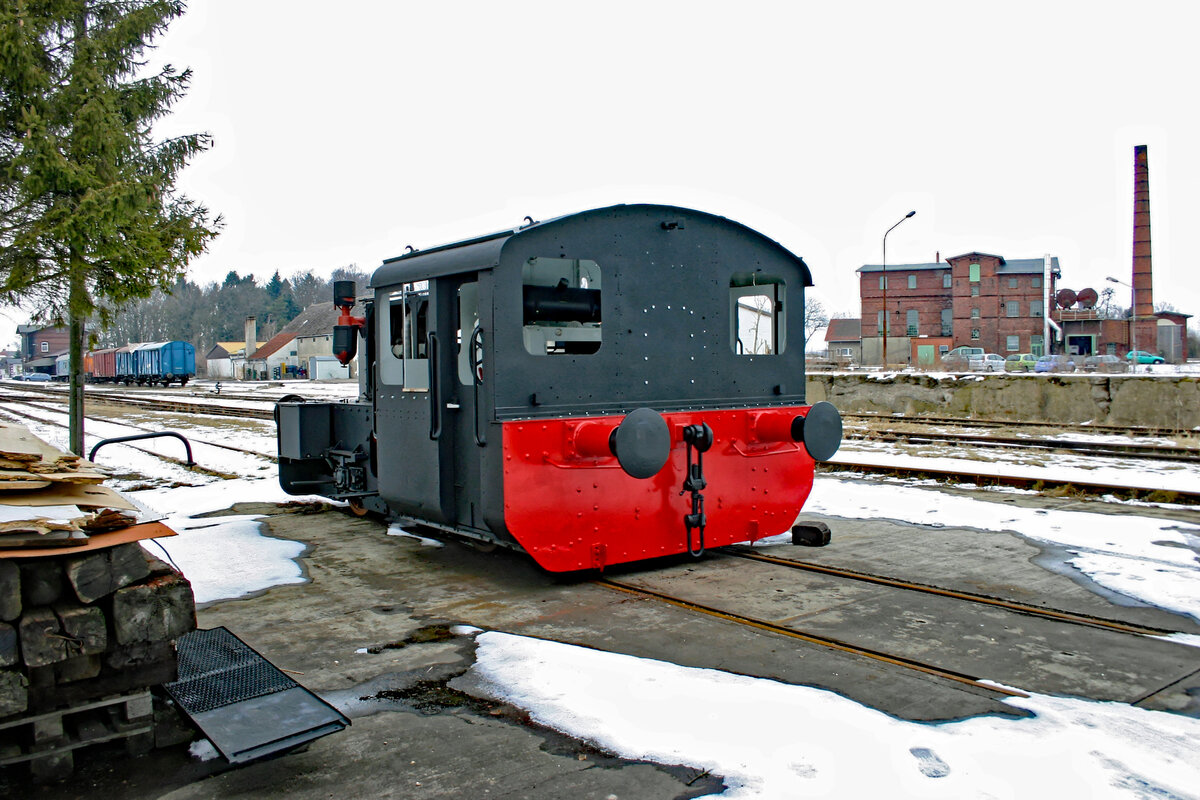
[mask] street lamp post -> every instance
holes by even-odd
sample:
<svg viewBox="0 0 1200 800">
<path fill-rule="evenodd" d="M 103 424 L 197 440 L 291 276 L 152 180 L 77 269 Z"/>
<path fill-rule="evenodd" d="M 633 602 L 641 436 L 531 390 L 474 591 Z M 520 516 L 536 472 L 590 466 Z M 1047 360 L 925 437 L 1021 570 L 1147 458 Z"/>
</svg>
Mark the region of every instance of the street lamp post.
<svg viewBox="0 0 1200 800">
<path fill-rule="evenodd" d="M 886 242 L 888 234 L 907 219 L 915 215 L 915 210 L 913 210 L 886 231 L 883 237 L 883 256 L 882 273 L 883 327 L 882 336 L 883 340 L 882 353 L 883 366 L 886 371 L 887 365 L 887 345 L 889 326 L 889 314 L 887 302 Z"/>
<path fill-rule="evenodd" d="M 1130 359 L 1130 371 L 1136 373 L 1137 371 L 1138 360 L 1136 338 L 1136 290 L 1133 285 L 1124 282 L 1112 277 L 1106 277 L 1107 281 L 1122 285 L 1130 288 L 1131 292 L 1130 327 L 1130 337 L 1131 350 L 1135 353 Z"/>
</svg>

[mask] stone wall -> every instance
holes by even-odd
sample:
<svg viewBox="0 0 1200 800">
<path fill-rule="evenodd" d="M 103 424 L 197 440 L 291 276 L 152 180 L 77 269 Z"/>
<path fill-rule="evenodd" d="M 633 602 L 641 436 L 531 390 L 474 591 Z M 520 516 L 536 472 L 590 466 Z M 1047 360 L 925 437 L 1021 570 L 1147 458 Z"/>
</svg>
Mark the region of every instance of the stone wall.
<svg viewBox="0 0 1200 800">
<path fill-rule="evenodd" d="M 903 373 L 881 376 L 866 374 L 809 374 L 806 381 L 807 402 L 830 401 L 842 412 L 873 412 L 889 414 L 959 416 L 1001 419 L 1175 428 L 1185 430 L 1200 428 L 1200 378 L 1190 376 L 1108 375 L 966 375 L 953 377 Z"/>
</svg>

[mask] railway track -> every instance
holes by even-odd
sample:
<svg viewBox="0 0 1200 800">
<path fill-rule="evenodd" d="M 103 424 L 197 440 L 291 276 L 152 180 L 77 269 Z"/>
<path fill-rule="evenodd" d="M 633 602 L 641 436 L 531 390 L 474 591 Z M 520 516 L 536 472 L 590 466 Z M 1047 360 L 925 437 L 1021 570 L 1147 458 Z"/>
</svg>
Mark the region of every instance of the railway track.
<svg viewBox="0 0 1200 800">
<path fill-rule="evenodd" d="M 153 411 L 257 419 L 273 419 L 271 409 L 257 409 L 244 406 L 231 406 L 147 397 L 142 397 L 104 392 L 97 392 L 86 395 L 90 403 L 130 407 Z M 15 389 L 5 386 L 2 396 L 5 400 L 13 402 L 44 402 L 49 401 L 67 404 L 67 394 L 61 390 L 44 390 L 40 387 L 32 393 L 28 393 L 25 388 Z"/>
<path fill-rule="evenodd" d="M 220 470 L 212 469 L 196 463 L 189 467 L 184 460 L 124 441 L 123 446 L 129 447 L 166 462 L 190 469 L 214 477 L 230 479 L 240 477 Z M 189 442 L 221 449 L 257 458 L 273 464 L 277 462 L 277 458 L 259 452 L 223 443 L 209 441 L 188 435 Z M 61 429 L 68 428 L 64 424 L 11 408 L 5 408 L 2 413 L 12 418 L 18 418 Z M 111 424 L 118 424 L 133 431 L 146 432 L 159 432 L 152 429 L 126 422 L 115 423 L 107 418 L 88 415 L 84 419 Z M 56 411 L 56 409 L 47 409 L 30 401 L 29 405 L 43 410 Z"/>
<path fill-rule="evenodd" d="M 922 425 L 940 425 L 961 427 L 1050 429 L 1071 433 L 1155 437 L 1199 436 L 1200 432 L 1186 429 L 1137 426 L 1091 425 L 1065 424 L 1057 422 L 995 419 L 966 417 L 911 416 L 890 414 L 859 412 L 847 412 L 842 414 L 844 420 L 861 420 L 870 423 L 906 423 Z"/>
<path fill-rule="evenodd" d="M 1027 437 L 997 436 L 990 435 L 885 429 L 863 432 L 845 431 L 844 438 L 888 442 L 903 442 L 913 444 L 964 444 L 1015 449 L 1030 449 L 1074 452 L 1100 457 L 1126 458 L 1131 457 L 1155 460 L 1182 461 L 1200 463 L 1200 449 L 1192 447 L 1085 441 L 1058 438 L 1052 439 L 1035 439 Z"/>
<path fill-rule="evenodd" d="M 933 479 L 986 486 L 1007 486 L 1035 491 L 1070 491 L 1082 494 L 1111 495 L 1136 499 L 1157 496 L 1155 490 L 1134 488 L 1110 483 L 997 474 L 983 470 L 941 469 L 931 466 L 906 466 L 879 464 L 857 459 L 844 450 L 834 462 L 817 465 L 820 472 L 850 471 L 865 474 L 888 475 L 906 479 Z M 1118 444 L 1018 437 L 996 437 L 924 432 L 872 431 L 860 433 L 851 429 L 845 433 L 848 439 L 905 441 L 938 445 L 967 443 L 1013 450 L 1071 451 L 1084 455 L 1118 459 L 1139 458 L 1195 464 L 1200 460 L 1200 449 L 1132 444 Z M 167 400 L 106 391 L 88 392 L 92 402 L 164 412 L 267 420 L 273 417 L 272 409 Z M 962 426 L 1013 427 L 1012 421 L 925 417 L 915 418 L 876 414 L 846 414 L 845 418 L 879 422 L 917 424 L 952 424 Z M 62 388 L 0 385 L 0 395 L 7 401 L 32 403 L 50 401 L 66 403 L 66 393 Z M 1118 428 L 1110 426 L 1057 426 L 1050 423 L 1021 423 L 1022 427 L 1034 426 L 1081 433 L 1116 432 L 1148 436 L 1175 434 L 1179 432 L 1148 428 Z M 1195 491 L 1175 490 L 1170 493 L 1171 500 L 1185 504 L 1200 504 L 1199 486 Z M 271 402 L 260 398 L 253 398 L 254 402 Z M 225 395 L 232 400 L 239 395 Z"/>
<path fill-rule="evenodd" d="M 834 610 L 835 622 L 801 602 L 776 606 L 751 599 L 743 592 L 725 593 L 718 568 L 707 574 L 701 567 L 661 578 L 658 573 L 640 573 L 630 579 L 607 577 L 595 581 L 599 586 L 628 595 L 952 682 L 998 697 L 1025 697 L 1026 693 L 1008 686 L 1039 692 L 1073 692 L 1092 697 L 1081 686 L 1092 681 L 1091 670 L 1127 670 L 1138 663 L 1145 647 L 1160 655 L 1170 650 L 1175 663 L 1152 680 L 1126 687 L 1125 702 L 1141 703 L 1179 682 L 1178 666 L 1193 676 L 1200 664 L 1190 647 L 1161 639 L 1178 631 L 1111 619 L 840 568 L 755 553 L 741 546 L 715 552 L 707 567 L 719 566 L 721 558 L 755 562 L 773 571 L 757 577 L 741 575 L 741 585 L 765 587 L 780 577 L 779 567 L 794 575 L 816 575 L 821 584 L 782 582 L 781 597 L 803 597 L 814 592 L 835 608 L 865 603 L 867 608 L 916 609 L 928 618 L 934 642 L 894 633 L 905 628 L 898 618 L 875 619 L 867 612 L 859 612 L 861 625 Z M 1074 676 L 1063 676 L 1052 663 L 1060 649 L 1084 652 L 1065 652 L 1067 658 L 1083 657 L 1095 665 Z M 863 593 L 878 589 L 908 596 L 873 600 Z M 968 633 L 964 642 L 936 629 L 943 624 Z M 1005 665 L 1008 655 L 1020 652 L 1034 664 Z M 866 590 L 832 589 L 828 582 L 868 585 Z M 1049 650 L 1040 658 L 1029 654 L 1045 647 Z M 753 613 L 755 607 L 769 609 L 771 614 Z M 718 575 L 704 590 L 706 576 Z M 1027 623 L 1016 622 L 1017 617 L 1033 620 Z"/>
<path fill-rule="evenodd" d="M 926 663 L 915 659 L 883 652 L 875 649 L 857 645 L 832 637 L 806 632 L 758 618 L 721 609 L 617 580 L 603 579 L 596 582 L 604 587 L 638 597 L 656 600 L 680 608 L 714 617 L 748 627 L 791 638 L 910 670 L 966 685 L 983 692 L 1005 697 L 1028 697 L 1027 693 L 985 682 L 978 677 Z"/>
<path fill-rule="evenodd" d="M 832 576 L 910 591 L 957 599 L 962 601 L 1001 608 L 1035 617 L 1077 625 L 1093 627 L 1125 633 L 1150 636 L 1162 636 L 1178 633 L 1178 631 L 1139 625 L 1040 606 L 1036 606 L 961 590 L 954 590 L 842 568 L 764 555 L 750 551 L 742 547 L 735 547 L 724 551 L 724 555 L 783 567 L 796 570 Z"/>
<path fill-rule="evenodd" d="M 1178 488 L 1168 490 L 1137 487 L 1071 478 L 1057 478 L 1050 476 L 1027 476 L 958 469 L 944 469 L 928 465 L 902 465 L 874 463 L 852 459 L 839 453 L 834 461 L 818 464 L 817 472 L 822 474 L 843 472 L 894 477 L 906 480 L 934 480 L 947 483 L 971 484 L 982 487 L 1001 486 L 1037 492 L 1060 492 L 1099 497 L 1109 495 L 1123 499 L 1138 499 L 1187 505 L 1200 505 L 1200 487 L 1194 490 Z"/>
</svg>

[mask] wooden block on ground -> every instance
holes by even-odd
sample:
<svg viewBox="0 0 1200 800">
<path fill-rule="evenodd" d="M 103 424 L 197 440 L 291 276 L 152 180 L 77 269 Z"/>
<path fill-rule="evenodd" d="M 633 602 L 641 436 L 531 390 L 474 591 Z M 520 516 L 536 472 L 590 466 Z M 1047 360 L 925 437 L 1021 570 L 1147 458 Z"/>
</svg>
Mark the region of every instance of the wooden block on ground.
<svg viewBox="0 0 1200 800">
<path fill-rule="evenodd" d="M 139 642 L 126 645 L 114 647 L 103 656 L 105 667 L 111 670 L 118 671 L 134 670 L 150 664 L 161 663 L 175 663 L 177 659 L 176 651 L 173 643 L 169 641 Z"/>
<path fill-rule="evenodd" d="M 151 574 L 145 551 L 138 543 L 129 543 L 68 558 L 64 562 L 65 576 L 81 602 L 90 603 L 119 589 L 139 581 Z"/>
<path fill-rule="evenodd" d="M 0 558 L 0 620 L 11 621 L 19 618 L 22 608 L 20 581 L 20 571 L 15 561 Z"/>
<path fill-rule="evenodd" d="M 57 558 L 28 559 L 20 563 L 22 599 L 25 608 L 48 605 L 57 601 L 61 596 L 64 586 L 61 564 Z"/>
<path fill-rule="evenodd" d="M 26 679 L 18 670 L 4 669 L 0 671 L 0 718 L 6 717 L 24 712 L 28 705 L 28 683 Z"/>
<path fill-rule="evenodd" d="M 55 665 L 56 684 L 65 684 L 95 678 L 101 673 L 102 661 L 100 655 L 83 655 L 70 658 Z"/>
<path fill-rule="evenodd" d="M 17 663 L 19 659 L 19 643 L 16 629 L 13 626 L 6 623 L 0 623 L 0 667 L 4 667 L 11 666 Z"/>
<path fill-rule="evenodd" d="M 46 607 L 30 608 L 23 614 L 18 623 L 18 630 L 23 661 L 25 665 L 32 668 L 48 666 L 64 660 L 68 657 L 67 641 L 63 636 L 60 623 L 52 609 Z"/>
<path fill-rule="evenodd" d="M 173 573 L 154 577 L 142 583 L 120 589 L 113 596 L 112 622 L 117 643 L 123 645 L 139 642 L 171 641 L 195 628 L 195 605 L 190 583 L 180 575 Z"/>
<path fill-rule="evenodd" d="M 63 633 L 71 640 L 68 644 L 68 648 L 72 655 L 91 655 L 103 653 L 107 648 L 108 639 L 106 622 L 102 610 L 97 606 L 85 606 L 72 603 L 60 602 L 53 607 L 61 625 Z"/>
<path fill-rule="evenodd" d="M 38 713 L 76 704 L 89 702 L 173 681 L 178 677 L 177 663 L 169 643 L 157 643 L 164 646 L 171 657 L 165 659 L 131 665 L 118 671 L 111 669 L 108 663 L 109 656 L 103 657 L 101 673 L 93 679 L 64 684 L 32 686 L 32 680 L 28 694 L 28 707 L 31 712 Z M 53 674 L 53 668 L 45 668 Z"/>
</svg>

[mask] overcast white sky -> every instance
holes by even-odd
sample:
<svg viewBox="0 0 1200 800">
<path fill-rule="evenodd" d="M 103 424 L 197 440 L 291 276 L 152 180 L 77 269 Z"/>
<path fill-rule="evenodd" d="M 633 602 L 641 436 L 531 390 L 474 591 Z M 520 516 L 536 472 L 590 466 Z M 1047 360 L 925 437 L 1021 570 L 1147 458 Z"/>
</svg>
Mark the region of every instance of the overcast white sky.
<svg viewBox="0 0 1200 800">
<path fill-rule="evenodd" d="M 1200 108 L 1194 99 L 1200 5 L 1194 2 L 1033 3 L 891 2 L 468 2 L 192 0 L 190 9 L 160 41 L 155 58 L 194 69 L 192 88 L 162 132 L 209 131 L 216 144 L 184 172 L 183 188 L 226 218 L 225 232 L 189 270 L 196 282 L 220 281 L 230 269 L 259 276 L 356 264 L 368 271 L 409 244 L 421 248 L 584 209 L 613 203 L 658 202 L 694 207 L 751 225 L 805 258 L 813 271 L 815 295 L 832 311 L 859 313 L 855 268 L 880 261 L 882 233 L 911 209 L 918 213 L 888 236 L 888 263 L 922 262 L 975 250 L 1016 258 L 1059 256 L 1065 287 L 1104 289 L 1106 274 L 1129 281 L 1131 271 L 1133 146 L 1149 145 L 1155 298 L 1200 316 L 1200 284 L 1185 262 L 1189 231 L 1200 217 Z M 24 319 L 5 309 L 3 331 Z M 1128 304 L 1128 290 L 1118 286 L 1117 302 Z"/>
</svg>

